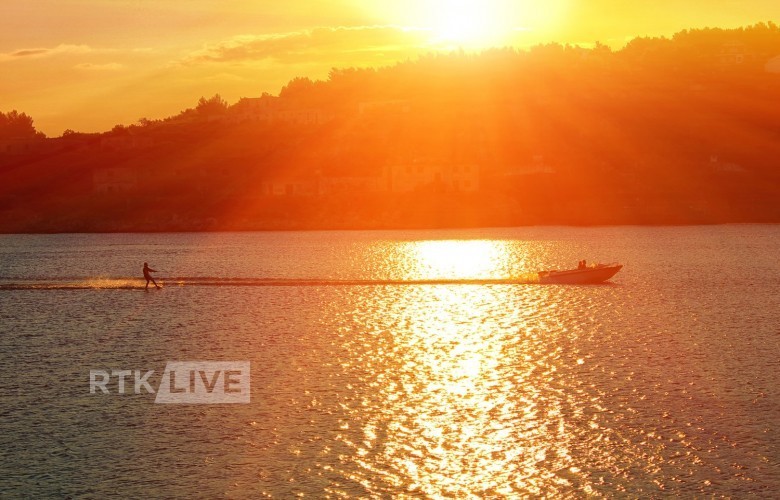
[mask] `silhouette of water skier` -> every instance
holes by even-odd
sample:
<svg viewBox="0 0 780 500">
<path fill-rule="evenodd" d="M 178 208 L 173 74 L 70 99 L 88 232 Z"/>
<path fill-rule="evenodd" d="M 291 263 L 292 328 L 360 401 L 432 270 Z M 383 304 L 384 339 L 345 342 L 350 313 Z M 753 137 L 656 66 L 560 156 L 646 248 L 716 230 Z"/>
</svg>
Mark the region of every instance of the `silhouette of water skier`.
<svg viewBox="0 0 780 500">
<path fill-rule="evenodd" d="M 144 278 L 146 279 L 146 285 L 145 290 L 148 290 L 148 287 L 150 280 L 158 290 L 160 287 L 153 278 L 150 273 L 157 272 L 156 270 L 152 269 L 148 266 L 148 263 L 144 262 L 143 271 Z"/>
</svg>

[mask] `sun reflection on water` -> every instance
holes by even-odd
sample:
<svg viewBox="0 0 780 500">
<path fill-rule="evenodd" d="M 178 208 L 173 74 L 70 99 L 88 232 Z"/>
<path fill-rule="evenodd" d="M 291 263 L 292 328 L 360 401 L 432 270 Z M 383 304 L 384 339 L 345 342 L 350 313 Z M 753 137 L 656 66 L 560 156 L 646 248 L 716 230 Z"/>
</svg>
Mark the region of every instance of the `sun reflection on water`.
<svg viewBox="0 0 780 500">
<path fill-rule="evenodd" d="M 359 465 L 371 474 L 382 474 L 408 493 L 438 496 L 460 496 L 481 492 L 488 495 L 532 494 L 550 490 L 550 483 L 568 480 L 549 473 L 550 464 L 566 468 L 570 466 L 565 444 L 570 438 L 559 392 L 550 392 L 560 351 L 536 352 L 530 349 L 539 338 L 521 328 L 529 311 L 515 313 L 514 326 L 509 328 L 491 317 L 491 311 L 516 306 L 516 299 L 507 301 L 505 286 L 441 286 L 412 288 L 393 306 L 394 321 L 407 326 L 394 332 L 392 347 L 385 349 L 385 370 L 377 376 L 373 385 L 381 402 L 379 411 L 362 422 L 363 438 L 355 458 Z M 544 298 L 539 296 L 524 305 L 529 308 L 539 308 Z M 534 340 L 528 346 L 520 339 L 531 335 Z M 534 290 L 534 294 L 546 294 L 546 290 Z"/>
<path fill-rule="evenodd" d="M 589 480 L 579 470 L 569 448 L 577 445 L 575 412 L 593 402 L 564 376 L 582 355 L 567 347 L 567 327 L 556 321 L 556 308 L 562 305 L 556 291 L 545 287 L 514 287 L 510 285 L 441 285 L 403 287 L 392 291 L 392 300 L 382 296 L 380 309 L 355 319 L 370 328 L 393 333 L 374 338 L 367 346 L 365 338 L 358 349 L 373 361 L 369 385 L 377 403 L 356 411 L 360 436 L 351 440 L 354 462 L 367 476 L 382 477 L 384 483 L 412 495 L 460 497 L 479 494 L 488 496 L 539 495 L 556 491 L 589 490 Z M 414 278 L 475 278 L 505 276 L 523 257 L 523 247 L 499 240 L 438 240 L 406 243 L 396 259 L 406 259 L 405 268 Z"/>
<path fill-rule="evenodd" d="M 506 396 L 513 390 L 511 378 L 502 376 L 501 360 L 506 346 L 492 337 L 490 328 L 484 328 L 479 309 L 497 299 L 495 291 L 482 287 L 474 287 L 467 290 L 444 286 L 433 289 L 428 300 L 400 312 L 416 323 L 404 338 L 396 339 L 401 351 L 403 364 L 398 373 L 387 378 L 387 383 L 380 389 L 388 396 L 397 398 L 405 404 L 397 406 L 398 414 L 388 423 L 390 440 L 385 444 L 385 459 L 401 472 L 413 491 L 417 489 L 426 494 L 457 494 L 472 491 L 507 493 L 493 489 L 498 485 L 511 485 L 512 467 L 507 466 L 520 452 L 506 448 L 506 440 L 514 431 L 514 419 L 518 412 L 513 399 Z"/>
<path fill-rule="evenodd" d="M 422 279 L 436 278 L 459 279 L 498 277 L 504 276 L 510 259 L 508 242 L 497 240 L 429 240 L 423 241 L 408 242 L 401 250 L 406 263 L 412 274 L 409 278 Z"/>
<path fill-rule="evenodd" d="M 283 255 L 293 276 L 378 277 L 380 284 L 283 286 L 171 287 L 160 294 L 100 289 L 120 282 L 91 279 L 76 283 L 88 291 L 12 291 L 3 294 L 3 319 L 8 337 L 3 391 L 9 395 L 4 432 L 9 495 L 45 497 L 92 490 L 95 496 L 110 496 L 121 476 L 124 496 L 143 497 L 151 486 L 163 497 L 413 497 L 760 496 L 777 489 L 776 454 L 777 388 L 776 330 L 772 311 L 773 287 L 755 288 L 772 264 L 771 259 L 713 278 L 711 257 L 696 256 L 700 235 L 677 247 L 678 231 L 658 243 L 676 259 L 662 284 L 655 279 L 655 250 L 629 236 L 602 242 L 603 253 L 616 247 L 647 269 L 623 276 L 621 286 L 543 286 L 475 283 L 394 285 L 380 280 L 431 273 L 452 277 L 475 273 L 511 275 L 513 270 L 540 269 L 579 258 L 572 240 L 552 241 L 457 241 L 447 232 L 448 241 L 361 240 L 360 252 L 333 251 L 353 258 L 331 273 L 325 251 L 292 251 L 302 246 L 298 236 L 276 235 L 281 244 L 248 246 L 269 236 L 230 235 L 246 263 L 217 244 L 186 269 L 225 269 L 247 263 L 246 276 L 273 276 L 276 268 L 247 249 L 260 247 L 264 255 Z M 252 359 L 252 405 L 156 408 L 146 394 L 93 398 L 83 390 L 84 367 L 153 367 L 167 359 Z M 90 476 L 96 458 L 119 454 L 138 465 L 129 476 L 121 467 L 106 467 Z M 751 335 L 744 336 L 741 312 L 747 295 L 762 315 L 755 316 Z M 691 283 L 726 284 L 742 293 L 698 293 Z M 50 282 L 70 284 L 74 263 Z M 93 422 L 94 432 L 84 432 L 84 414 L 104 415 Z M 34 375 L 16 383 L 19 364 L 30 367 Z M 62 259 L 55 253 L 41 268 L 52 270 Z M 707 247 L 723 243 L 720 228 Z M 97 267 L 111 267 L 113 260 L 95 260 Z M 750 261 L 750 251 L 732 262 Z"/>
</svg>

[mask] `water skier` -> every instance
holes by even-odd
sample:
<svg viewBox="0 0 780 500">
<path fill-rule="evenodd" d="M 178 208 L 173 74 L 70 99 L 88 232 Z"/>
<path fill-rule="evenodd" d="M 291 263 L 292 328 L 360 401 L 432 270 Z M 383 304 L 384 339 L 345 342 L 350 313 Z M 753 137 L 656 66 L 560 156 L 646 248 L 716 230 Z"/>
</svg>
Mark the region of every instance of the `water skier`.
<svg viewBox="0 0 780 500">
<path fill-rule="evenodd" d="M 143 271 L 144 278 L 146 279 L 146 285 L 145 290 L 148 290 L 148 287 L 150 280 L 158 290 L 161 288 L 157 284 L 153 278 L 150 273 L 157 272 L 156 270 L 152 269 L 148 266 L 148 263 L 144 262 Z"/>
</svg>

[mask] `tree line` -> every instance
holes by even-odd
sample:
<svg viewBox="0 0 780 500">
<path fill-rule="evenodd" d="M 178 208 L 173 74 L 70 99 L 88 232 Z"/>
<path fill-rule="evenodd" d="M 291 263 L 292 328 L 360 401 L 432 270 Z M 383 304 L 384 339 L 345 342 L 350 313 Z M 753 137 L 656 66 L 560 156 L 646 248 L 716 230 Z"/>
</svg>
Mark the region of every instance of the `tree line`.
<svg viewBox="0 0 780 500">
<path fill-rule="evenodd" d="M 0 138 L 29 138 L 39 136 L 43 135 L 36 130 L 33 124 L 33 119 L 25 113 L 20 113 L 15 110 L 5 113 L 0 111 Z"/>
</svg>

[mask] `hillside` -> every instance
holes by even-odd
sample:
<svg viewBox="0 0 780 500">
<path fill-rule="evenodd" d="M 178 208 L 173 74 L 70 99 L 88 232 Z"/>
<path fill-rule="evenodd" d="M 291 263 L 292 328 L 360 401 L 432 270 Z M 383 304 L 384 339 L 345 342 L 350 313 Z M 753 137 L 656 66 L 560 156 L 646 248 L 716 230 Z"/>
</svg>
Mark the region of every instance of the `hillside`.
<svg viewBox="0 0 780 500">
<path fill-rule="evenodd" d="M 58 138 L 42 138 L 26 115 L 6 113 L 0 121 L 0 232 L 232 230 L 315 228 L 437 227 L 536 224 L 670 224 L 780 221 L 780 168 L 780 28 L 770 23 L 737 30 L 706 29 L 682 32 L 669 39 L 635 39 L 619 52 L 598 44 L 588 49 L 550 44 L 525 51 L 504 49 L 476 54 L 438 54 L 380 69 L 334 69 L 326 82 L 295 78 L 276 96 L 265 94 L 229 104 L 216 95 L 173 117 L 117 127 L 100 135 L 69 132 Z"/>
</svg>

